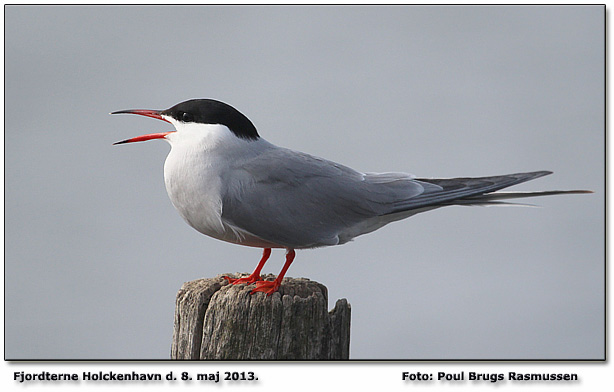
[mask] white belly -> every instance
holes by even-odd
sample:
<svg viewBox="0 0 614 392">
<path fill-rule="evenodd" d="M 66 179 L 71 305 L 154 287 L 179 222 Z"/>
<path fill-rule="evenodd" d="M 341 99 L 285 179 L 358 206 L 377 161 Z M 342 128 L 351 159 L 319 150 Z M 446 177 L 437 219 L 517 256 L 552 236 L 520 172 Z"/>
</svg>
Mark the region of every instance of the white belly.
<svg viewBox="0 0 614 392">
<path fill-rule="evenodd" d="M 179 147 L 171 149 L 164 166 L 164 175 L 167 192 L 173 205 L 188 224 L 201 233 L 214 238 L 228 242 L 255 247 L 281 247 L 281 246 L 265 241 L 237 227 L 232 226 L 222 220 L 222 183 L 223 169 L 216 167 L 211 158 L 201 152 L 197 152 Z"/>
</svg>

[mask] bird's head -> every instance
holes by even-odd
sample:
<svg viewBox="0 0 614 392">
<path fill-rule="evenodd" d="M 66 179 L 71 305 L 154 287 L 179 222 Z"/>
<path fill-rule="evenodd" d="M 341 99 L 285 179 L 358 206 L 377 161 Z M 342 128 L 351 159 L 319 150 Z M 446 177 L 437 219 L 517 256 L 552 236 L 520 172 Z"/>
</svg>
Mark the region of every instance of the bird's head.
<svg viewBox="0 0 614 392">
<path fill-rule="evenodd" d="M 132 109 L 116 111 L 110 114 L 135 114 L 158 119 L 170 123 L 175 127 L 176 131 L 147 134 L 114 143 L 120 144 L 144 141 L 155 139 L 167 139 L 175 138 L 174 134 L 189 134 L 203 132 L 202 125 L 220 125 L 228 129 L 236 137 L 247 141 L 260 139 L 255 127 L 247 117 L 231 106 L 222 102 L 210 99 L 192 99 L 178 104 L 166 110 Z"/>
</svg>

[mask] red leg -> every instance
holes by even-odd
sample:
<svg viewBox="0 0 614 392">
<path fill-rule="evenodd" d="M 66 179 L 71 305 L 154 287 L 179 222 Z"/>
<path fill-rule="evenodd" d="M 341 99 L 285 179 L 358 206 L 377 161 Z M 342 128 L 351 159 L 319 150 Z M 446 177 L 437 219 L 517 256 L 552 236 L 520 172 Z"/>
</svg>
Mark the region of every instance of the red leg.
<svg viewBox="0 0 614 392">
<path fill-rule="evenodd" d="M 279 289 L 283 278 L 290 265 L 293 261 L 295 257 L 295 251 L 292 249 L 288 249 L 286 256 L 286 261 L 281 271 L 277 277 L 274 281 L 260 281 L 256 282 L 256 288 L 250 293 L 253 294 L 256 292 L 261 292 L 265 293 L 269 296 Z"/>
<path fill-rule="evenodd" d="M 229 283 L 234 284 L 238 284 L 245 283 L 250 284 L 258 281 L 262 281 L 260 274 L 263 267 L 271 254 L 271 248 L 265 248 L 261 259 L 258 265 L 252 274 L 247 277 L 235 279 L 225 276 L 224 277 Z"/>
</svg>

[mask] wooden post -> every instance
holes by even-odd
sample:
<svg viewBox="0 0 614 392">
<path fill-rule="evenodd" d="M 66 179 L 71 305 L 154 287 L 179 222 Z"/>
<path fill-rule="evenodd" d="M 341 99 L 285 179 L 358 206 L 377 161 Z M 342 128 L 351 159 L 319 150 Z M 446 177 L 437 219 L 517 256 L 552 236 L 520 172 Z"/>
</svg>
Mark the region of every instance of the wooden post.
<svg viewBox="0 0 614 392">
<path fill-rule="evenodd" d="M 229 360 L 233 359 L 286 360 L 349 360 L 350 320 L 351 307 L 345 298 L 338 300 L 332 312 L 327 311 L 327 288 L 322 284 L 305 279 L 284 278 L 280 290 L 269 297 L 262 293 L 249 294 L 255 285 L 230 285 L 220 275 L 214 278 L 206 278 L 185 283 L 177 293 L 171 359 Z M 266 275 L 265 279 L 272 281 L 273 275 Z M 237 277 L 234 273 L 226 276 Z"/>
</svg>

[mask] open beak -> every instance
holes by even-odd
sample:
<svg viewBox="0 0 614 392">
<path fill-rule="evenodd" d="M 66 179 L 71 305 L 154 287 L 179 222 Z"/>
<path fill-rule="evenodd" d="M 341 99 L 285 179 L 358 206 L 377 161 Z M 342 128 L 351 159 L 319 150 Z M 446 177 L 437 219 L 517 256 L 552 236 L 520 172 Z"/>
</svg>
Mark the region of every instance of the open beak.
<svg viewBox="0 0 614 392">
<path fill-rule="evenodd" d="M 113 112 L 110 114 L 135 114 L 153 118 L 171 123 L 161 116 L 161 111 L 157 110 L 139 109 L 130 109 L 128 110 L 122 110 Z M 165 138 L 169 134 L 175 131 L 166 132 L 149 134 L 139 136 L 121 141 L 112 144 L 113 145 L 136 142 L 146 141 L 148 140 Z"/>
<path fill-rule="evenodd" d="M 112 144 L 115 145 L 127 143 L 140 142 L 155 139 L 159 139 L 164 138 L 169 134 L 175 132 L 173 131 L 169 131 L 171 132 L 167 132 L 148 134 L 139 136 L 121 141 L 119 141 Z"/>
</svg>

